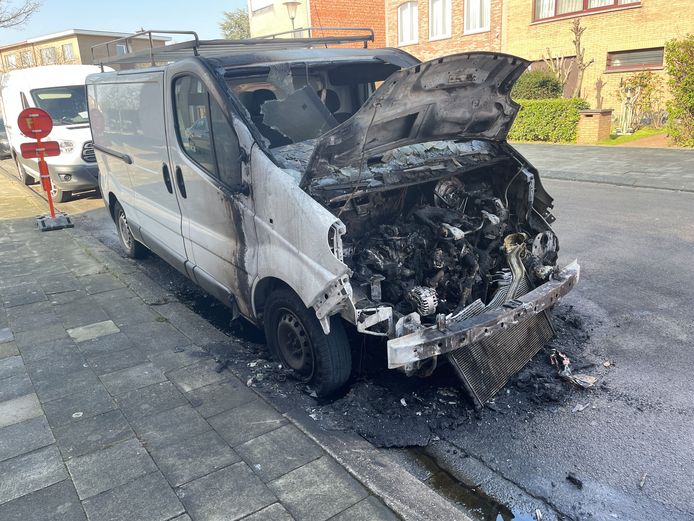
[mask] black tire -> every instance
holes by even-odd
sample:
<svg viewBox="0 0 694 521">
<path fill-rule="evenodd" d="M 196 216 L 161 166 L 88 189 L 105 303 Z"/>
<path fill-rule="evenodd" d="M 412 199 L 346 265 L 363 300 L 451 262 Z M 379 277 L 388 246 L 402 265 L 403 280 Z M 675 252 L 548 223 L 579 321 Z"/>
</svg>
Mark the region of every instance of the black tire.
<svg viewBox="0 0 694 521">
<path fill-rule="evenodd" d="M 69 202 L 72 198 L 72 192 L 63 190 L 59 188 L 51 181 L 51 196 L 54 202 L 59 203 Z"/>
<path fill-rule="evenodd" d="M 264 326 L 266 337 L 270 351 L 284 366 L 292 369 L 297 376 L 311 387 L 319 397 L 328 397 L 340 389 L 349 379 L 351 371 L 351 352 L 346 333 L 340 318 L 336 316 L 331 317 L 330 333 L 326 336 L 313 310 L 307 309 L 299 298 L 290 289 L 282 288 L 272 293 L 265 304 L 264 317 Z"/>
<path fill-rule="evenodd" d="M 127 256 L 134 259 L 138 259 L 146 257 L 148 253 L 148 249 L 141 243 L 136 240 L 132 234 L 124 211 L 121 205 L 115 201 L 113 209 L 113 218 L 116 225 L 117 233 L 121 245 Z"/>
<path fill-rule="evenodd" d="M 22 183 L 27 186 L 35 184 L 37 181 L 29 174 L 26 171 L 19 161 L 16 156 L 14 157 L 15 161 L 16 167 L 18 171 L 18 176 Z"/>
</svg>

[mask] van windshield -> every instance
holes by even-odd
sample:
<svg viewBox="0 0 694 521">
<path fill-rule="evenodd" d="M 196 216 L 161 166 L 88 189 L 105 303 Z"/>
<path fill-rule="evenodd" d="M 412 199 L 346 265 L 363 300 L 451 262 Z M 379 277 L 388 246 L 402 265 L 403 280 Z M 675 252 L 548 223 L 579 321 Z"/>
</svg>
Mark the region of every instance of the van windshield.
<svg viewBox="0 0 694 521">
<path fill-rule="evenodd" d="M 58 126 L 89 123 L 88 117 L 85 85 L 76 85 L 72 86 L 62 86 L 31 90 L 31 95 L 37 107 L 44 109 L 51 115 L 54 125 Z"/>
</svg>

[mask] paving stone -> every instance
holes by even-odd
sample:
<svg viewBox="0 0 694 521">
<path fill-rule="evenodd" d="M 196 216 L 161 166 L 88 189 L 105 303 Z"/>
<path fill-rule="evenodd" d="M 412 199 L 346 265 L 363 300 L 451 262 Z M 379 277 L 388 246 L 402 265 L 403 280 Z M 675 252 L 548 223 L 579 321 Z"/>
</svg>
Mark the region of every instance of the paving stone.
<svg viewBox="0 0 694 521">
<path fill-rule="evenodd" d="M 7 502 L 63 480 L 67 477 L 60 454 L 54 444 L 50 446 L 1 462 L 0 467 L 0 504 Z"/>
<path fill-rule="evenodd" d="M 0 380 L 13 376 L 25 373 L 25 367 L 21 356 L 14 356 L 12 357 L 8 357 L 0 360 Z"/>
<path fill-rule="evenodd" d="M 11 328 L 3 327 L 5 328 L 0 329 L 0 344 L 3 344 L 10 341 L 14 340 L 14 335 L 10 329 Z"/>
<path fill-rule="evenodd" d="M 103 309 L 91 299 L 88 297 L 82 300 L 77 300 L 72 302 L 68 305 L 61 304 L 54 307 L 55 313 L 59 318 L 66 329 L 73 329 L 107 321 L 109 317 Z"/>
<path fill-rule="evenodd" d="M 26 284 L 12 288 L 7 288 L 3 293 L 2 304 L 7 308 L 39 302 L 48 300 L 42 289 L 37 284 Z"/>
<path fill-rule="evenodd" d="M 44 380 L 35 383 L 36 392 L 42 402 L 46 402 L 58 399 L 73 394 L 84 392 L 102 385 L 98 378 L 91 369 L 83 369 L 69 374 L 69 378 L 59 376 L 48 380 Z"/>
<path fill-rule="evenodd" d="M 184 514 L 176 517 L 170 521 L 192 521 L 190 517 L 186 514 Z"/>
<path fill-rule="evenodd" d="M 67 330 L 67 332 L 77 343 L 113 334 L 118 332 L 121 330 L 111 320 L 107 320 Z"/>
<path fill-rule="evenodd" d="M 149 361 L 145 353 L 138 348 L 132 348 L 113 352 L 100 354 L 89 357 L 87 360 L 97 375 L 101 375 L 132 367 Z"/>
<path fill-rule="evenodd" d="M 120 411 L 114 410 L 79 422 L 68 424 L 53 430 L 55 436 L 65 459 L 80 456 L 103 448 L 115 443 L 134 437 L 134 433 Z"/>
<path fill-rule="evenodd" d="M 83 500 L 126 483 L 140 476 L 156 471 L 157 468 L 147 452 L 137 439 L 131 439 L 68 461 L 67 466 L 79 496 Z"/>
<path fill-rule="evenodd" d="M 43 403 L 43 410 L 47 417 L 49 424 L 54 428 L 70 423 L 81 421 L 99 414 L 116 409 L 116 405 L 110 395 L 102 385 L 98 385 L 81 392 L 69 395 L 59 399 Z"/>
<path fill-rule="evenodd" d="M 286 425 L 280 428 L 251 440 L 237 447 L 237 452 L 263 481 L 268 482 L 281 476 L 320 457 L 323 453 L 320 447 L 292 425 Z"/>
<path fill-rule="evenodd" d="M 192 404 L 203 417 L 207 418 L 257 399 L 257 395 L 234 377 L 226 381 L 216 383 L 202 387 L 186 393 L 186 395 Z"/>
<path fill-rule="evenodd" d="M 52 305 L 66 305 L 71 304 L 74 302 L 79 302 L 87 298 L 88 296 L 84 290 L 80 289 L 79 290 L 69 291 L 59 293 L 51 295 L 50 301 Z"/>
<path fill-rule="evenodd" d="M 151 473 L 125 484 L 83 501 L 83 506 L 90 521 L 166 521 L 184 512 L 182 505 L 169 485 L 159 472 Z"/>
<path fill-rule="evenodd" d="M 330 520 L 333 521 L 398 521 L 399 518 L 394 514 L 382 503 L 375 497 L 371 496 L 344 511 Z"/>
<path fill-rule="evenodd" d="M 76 290 L 81 288 L 77 278 L 70 273 L 63 273 L 57 276 L 53 275 L 49 277 L 39 277 L 38 282 L 45 294 L 50 295 L 58 293 L 63 293 Z"/>
<path fill-rule="evenodd" d="M 186 346 L 173 349 L 160 351 L 148 354 L 148 357 L 151 362 L 165 373 L 184 367 L 190 366 L 199 362 L 200 358 L 192 354 L 199 352 L 199 348 L 192 346 Z"/>
<path fill-rule="evenodd" d="M 15 342 L 9 341 L 10 342 L 0 343 L 0 360 L 8 357 L 16 356 L 20 354 Z"/>
<path fill-rule="evenodd" d="M 240 461 L 239 456 L 213 431 L 208 431 L 201 434 L 155 448 L 151 449 L 152 456 L 160 470 L 172 486 L 178 486 Z"/>
<path fill-rule="evenodd" d="M 128 337 L 121 333 L 116 333 L 80 343 L 77 346 L 80 351 L 86 355 L 93 355 L 113 352 L 133 348 L 135 346 Z"/>
<path fill-rule="evenodd" d="M 168 410 L 150 417 L 145 417 L 131 423 L 140 438 L 144 442 L 146 447 L 160 447 L 178 440 L 186 439 L 209 430 L 210 426 L 203 418 L 199 416 L 191 406 L 187 405 Z"/>
<path fill-rule="evenodd" d="M 243 517 L 243 521 L 294 521 L 294 519 L 280 503 L 275 503 L 247 517 Z"/>
<path fill-rule="evenodd" d="M 53 309 L 48 302 L 39 302 L 39 303 L 12 308 L 8 314 L 9 325 L 15 334 L 22 332 L 32 331 L 38 329 L 44 329 L 50 326 L 63 325 L 59 316 L 53 312 Z"/>
<path fill-rule="evenodd" d="M 177 329 L 168 323 L 153 321 L 154 322 L 124 325 L 122 331 L 127 336 L 137 345 L 141 346 L 150 353 L 153 352 L 181 347 L 190 345 L 191 341 Z"/>
<path fill-rule="evenodd" d="M 42 381 L 50 384 L 51 380 L 68 378 L 74 373 L 82 371 L 90 367 L 80 352 L 76 350 L 59 357 L 54 357 L 49 360 L 44 359 L 37 362 L 32 362 L 27 365 L 27 371 L 35 385 L 39 388 Z"/>
<path fill-rule="evenodd" d="M 110 273 L 100 274 L 84 276 L 78 279 L 87 293 L 91 295 L 124 288 L 124 284 L 121 282 Z"/>
<path fill-rule="evenodd" d="M 101 380 L 110 393 L 115 396 L 143 387 L 167 380 L 165 374 L 149 362 L 111 373 L 100 376 Z"/>
<path fill-rule="evenodd" d="M 275 496 L 249 468 L 245 463 L 240 462 L 213 473 L 182 486 L 177 491 L 180 498 L 193 519 L 198 520 L 217 520 L 234 521 L 276 502 Z"/>
<path fill-rule="evenodd" d="M 42 415 L 41 405 L 35 393 L 31 393 L 0 402 L 0 428 L 22 422 Z"/>
<path fill-rule="evenodd" d="M 63 338 L 67 338 L 67 333 L 62 325 L 51 325 L 51 326 L 39 328 L 30 331 L 16 332 L 15 337 L 15 342 L 21 352 L 25 348 L 30 348 L 36 345 L 42 345 Z"/>
<path fill-rule="evenodd" d="M 115 398 L 125 416 L 132 421 L 149 416 L 187 404 L 186 400 L 182 393 L 169 381 L 163 382 L 132 391 Z"/>
<path fill-rule="evenodd" d="M 241 444 L 265 433 L 273 430 L 285 424 L 286 420 L 270 406 L 258 399 L 219 414 L 208 419 L 213 428 L 233 447 Z"/>
<path fill-rule="evenodd" d="M 95 296 L 95 299 L 99 300 L 103 308 L 110 318 L 121 328 L 124 326 L 129 325 L 155 321 L 158 315 L 147 306 L 142 300 L 137 297 L 132 296 L 131 290 L 122 290 L 126 293 L 126 298 L 117 296 L 111 297 L 112 294 L 116 294 L 121 291 L 119 290 Z M 102 301 L 98 298 L 106 295 L 110 299 Z"/>
<path fill-rule="evenodd" d="M 41 360 L 45 360 L 51 358 L 58 358 L 75 353 L 79 353 L 73 341 L 68 337 L 63 329 L 63 337 L 30 344 L 26 344 L 22 346 L 18 346 L 25 363 L 29 364 Z"/>
<path fill-rule="evenodd" d="M 34 450 L 56 442 L 46 420 L 42 415 L 38 417 L 0 428 L 0 461 L 2 461 Z"/>
<path fill-rule="evenodd" d="M 0 505 L 0 520 L 5 521 L 86 521 L 86 517 L 71 481 L 67 479 L 4 504 Z"/>
<path fill-rule="evenodd" d="M 275 493 L 282 503 L 297 521 L 324 521 L 350 507 L 368 496 L 367 490 L 330 458 L 324 456 L 277 479 L 268 484 L 269 488 Z"/>
<path fill-rule="evenodd" d="M 188 392 L 207 385 L 227 379 L 229 375 L 215 372 L 215 364 L 214 360 L 209 359 L 168 373 L 167 374 L 168 379 L 172 381 L 184 392 Z"/>
</svg>

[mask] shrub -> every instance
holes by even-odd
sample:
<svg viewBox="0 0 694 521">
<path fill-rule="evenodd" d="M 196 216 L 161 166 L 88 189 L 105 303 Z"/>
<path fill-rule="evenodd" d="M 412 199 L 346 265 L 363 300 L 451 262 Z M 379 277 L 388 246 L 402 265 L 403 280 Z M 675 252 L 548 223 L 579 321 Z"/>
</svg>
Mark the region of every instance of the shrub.
<svg viewBox="0 0 694 521">
<path fill-rule="evenodd" d="M 511 94 L 514 99 L 544 99 L 557 98 L 562 96 L 562 88 L 561 84 L 553 73 L 547 70 L 534 70 L 532 71 L 527 71 L 520 76 L 513 88 Z"/>
<path fill-rule="evenodd" d="M 682 40 L 672 40 L 666 43 L 665 50 L 665 62 L 672 99 L 667 103 L 668 119 L 668 133 L 678 145 L 694 147 L 694 35 L 688 35 Z"/>
<path fill-rule="evenodd" d="M 645 125 L 657 128 L 662 127 L 664 118 L 662 98 L 662 81 L 660 77 L 651 71 L 643 71 L 632 74 L 622 81 L 618 90 L 620 97 L 628 88 L 633 92 L 638 90 L 639 96 L 634 107 L 633 129 L 638 129 Z"/>
<path fill-rule="evenodd" d="M 567 99 L 563 98 L 556 99 L 532 100 L 515 100 L 522 106 L 508 136 L 510 140 L 527 141 L 564 142 L 575 142 L 579 117 L 579 111 L 588 108 L 588 103 L 584 100 L 576 98 Z"/>
</svg>

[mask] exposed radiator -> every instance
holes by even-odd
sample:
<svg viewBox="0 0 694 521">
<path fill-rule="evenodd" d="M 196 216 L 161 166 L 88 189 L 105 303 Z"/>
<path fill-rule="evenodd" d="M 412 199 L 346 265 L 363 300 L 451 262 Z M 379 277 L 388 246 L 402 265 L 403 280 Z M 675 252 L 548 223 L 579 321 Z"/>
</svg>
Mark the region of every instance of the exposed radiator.
<svg viewBox="0 0 694 521">
<path fill-rule="evenodd" d="M 513 327 L 491 335 L 481 341 L 448 353 L 447 358 L 458 374 L 477 406 L 482 406 L 504 387 L 510 378 L 527 364 L 530 360 L 555 334 L 549 316 L 543 312 Z"/>
</svg>

